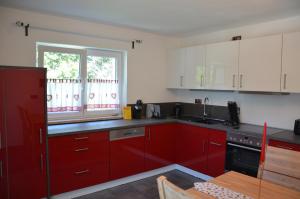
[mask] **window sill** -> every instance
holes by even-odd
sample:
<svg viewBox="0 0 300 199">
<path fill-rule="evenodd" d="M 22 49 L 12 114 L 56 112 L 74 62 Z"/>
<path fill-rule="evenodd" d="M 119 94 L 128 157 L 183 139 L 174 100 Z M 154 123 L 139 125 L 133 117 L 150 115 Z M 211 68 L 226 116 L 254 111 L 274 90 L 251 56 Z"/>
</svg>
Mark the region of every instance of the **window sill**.
<svg viewBox="0 0 300 199">
<path fill-rule="evenodd" d="M 95 121 L 99 121 L 112 120 L 123 119 L 123 117 L 121 116 L 102 116 L 104 117 L 92 118 L 85 118 L 71 119 L 67 120 L 69 119 L 54 120 L 48 121 L 48 125 L 64 124 L 75 123 L 90 122 Z"/>
</svg>

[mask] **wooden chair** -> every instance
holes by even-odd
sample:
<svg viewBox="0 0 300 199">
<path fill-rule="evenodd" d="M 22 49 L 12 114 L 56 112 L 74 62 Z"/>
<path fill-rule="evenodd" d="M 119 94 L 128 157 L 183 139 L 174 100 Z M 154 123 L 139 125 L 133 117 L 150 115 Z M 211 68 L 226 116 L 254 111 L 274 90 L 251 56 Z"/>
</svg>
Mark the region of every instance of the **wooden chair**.
<svg viewBox="0 0 300 199">
<path fill-rule="evenodd" d="M 264 165 L 261 166 L 259 170 L 258 177 L 259 178 L 290 188 L 300 191 L 300 152 L 284 149 L 276 147 L 268 146 L 266 150 L 266 153 Z"/>
<path fill-rule="evenodd" d="M 158 187 L 160 199 L 192 199 L 196 198 L 194 197 L 190 194 L 184 190 L 176 186 L 170 182 L 169 182 L 165 176 L 159 176 L 161 177 L 157 178 Z"/>
</svg>

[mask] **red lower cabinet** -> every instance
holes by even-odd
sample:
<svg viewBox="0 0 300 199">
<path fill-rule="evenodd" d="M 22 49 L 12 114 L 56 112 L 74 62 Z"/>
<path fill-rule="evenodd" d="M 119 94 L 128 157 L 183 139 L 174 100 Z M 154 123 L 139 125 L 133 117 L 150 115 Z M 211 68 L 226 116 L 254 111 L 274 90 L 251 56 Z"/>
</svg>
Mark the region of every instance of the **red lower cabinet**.
<svg viewBox="0 0 300 199">
<path fill-rule="evenodd" d="M 108 132 L 96 132 L 92 133 L 86 133 L 55 137 L 49 137 L 49 153 L 50 171 L 51 193 L 52 195 L 86 187 L 105 182 L 109 180 L 109 143 Z"/>
<path fill-rule="evenodd" d="M 207 175 L 215 177 L 221 175 L 224 173 L 225 164 L 226 148 L 226 133 L 222 131 L 214 130 L 210 129 L 206 129 L 207 132 L 209 136 L 208 139 L 207 160 Z"/>
<path fill-rule="evenodd" d="M 206 173 L 207 173 L 207 153 L 206 151 L 207 133 L 204 128 L 202 128 L 195 126 L 191 125 L 179 124 L 176 139 L 176 161 L 178 164 L 199 172 Z"/>
<path fill-rule="evenodd" d="M 146 149 L 146 170 L 151 170 L 166 166 L 175 163 L 175 147 L 176 133 L 178 126 L 177 124 L 164 124 L 160 125 L 146 126 L 146 146 L 145 144 Z"/>
<path fill-rule="evenodd" d="M 274 140 L 270 139 L 272 140 L 269 140 L 269 144 L 268 145 L 275 147 L 281 148 L 289 150 L 299 151 L 300 153 L 300 145 L 286 142 Z"/>
<path fill-rule="evenodd" d="M 138 137 L 134 137 L 116 140 L 110 141 L 110 177 L 112 180 L 132 175 L 140 173 L 145 171 L 145 136 L 142 136 Z"/>
</svg>

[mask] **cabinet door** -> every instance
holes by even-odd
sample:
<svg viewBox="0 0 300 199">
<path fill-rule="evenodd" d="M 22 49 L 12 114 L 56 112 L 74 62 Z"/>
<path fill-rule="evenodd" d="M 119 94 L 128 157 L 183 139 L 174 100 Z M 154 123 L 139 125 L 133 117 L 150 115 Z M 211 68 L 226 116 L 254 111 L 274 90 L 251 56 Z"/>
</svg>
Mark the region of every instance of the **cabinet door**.
<svg viewBox="0 0 300 199">
<path fill-rule="evenodd" d="M 7 171 L 6 162 L 6 155 L 5 148 L 6 144 L 5 144 L 4 125 L 4 104 L 3 95 L 4 97 L 3 88 L 4 88 L 3 79 L 4 78 L 3 71 L 4 70 L 0 69 L 0 198 L 7 199 L 8 197 L 8 190 L 7 184 L 8 186 L 7 178 L 7 174 L 6 169 Z"/>
<path fill-rule="evenodd" d="M 192 46 L 194 47 L 185 48 L 186 53 L 184 73 L 184 84 L 186 88 L 191 89 L 203 89 L 205 86 L 205 46 Z"/>
<path fill-rule="evenodd" d="M 46 197 L 46 144 L 45 105 L 45 69 L 25 69 L 11 68 L 6 70 L 4 79 L 5 83 L 5 111 L 7 138 L 7 149 L 9 192 L 10 199 L 25 198 L 30 198 L 34 199 Z"/>
<path fill-rule="evenodd" d="M 132 137 L 132 138 L 116 140 L 110 141 L 110 175 L 111 179 L 116 179 L 136 174 L 140 173 L 145 171 L 145 136 L 141 136 L 143 137 Z"/>
<path fill-rule="evenodd" d="M 180 125 L 180 129 L 177 133 L 176 146 L 176 162 L 181 165 L 191 169 L 197 171 L 204 173 L 207 173 L 207 155 L 206 150 L 207 132 L 202 128 L 190 125 Z"/>
<path fill-rule="evenodd" d="M 184 78 L 185 80 L 184 73 L 184 65 L 186 52 L 185 49 L 181 48 L 179 49 L 175 49 L 168 52 L 167 77 L 167 88 L 184 88 Z"/>
<path fill-rule="evenodd" d="M 236 90 L 238 87 L 238 65 L 239 45 L 239 41 L 232 41 L 228 42 L 218 43 L 207 45 L 206 48 L 206 60 L 205 79 L 206 89 L 224 90 Z"/>
<path fill-rule="evenodd" d="M 259 91 L 280 92 L 281 63 L 282 36 L 281 33 L 280 35 L 276 35 L 264 37 L 249 39 L 241 40 L 240 43 L 239 68 L 239 90 L 246 91 Z"/>
<path fill-rule="evenodd" d="M 208 175 L 215 177 L 223 174 L 225 170 L 226 140 L 226 133 L 222 131 L 214 130 L 210 129 L 206 129 L 208 136 L 209 134 L 208 142 L 207 159 L 208 171 Z"/>
<path fill-rule="evenodd" d="M 146 168 L 147 170 L 151 170 L 155 169 L 172 164 L 175 162 L 175 150 L 176 128 L 176 124 L 165 124 L 163 125 L 158 125 L 150 126 L 146 127 Z"/>
<path fill-rule="evenodd" d="M 300 92 L 300 80 L 299 76 L 300 72 L 300 32 L 294 32 L 296 33 L 291 33 L 283 34 L 283 47 L 282 66 L 281 87 L 281 91 L 286 92 Z"/>
</svg>

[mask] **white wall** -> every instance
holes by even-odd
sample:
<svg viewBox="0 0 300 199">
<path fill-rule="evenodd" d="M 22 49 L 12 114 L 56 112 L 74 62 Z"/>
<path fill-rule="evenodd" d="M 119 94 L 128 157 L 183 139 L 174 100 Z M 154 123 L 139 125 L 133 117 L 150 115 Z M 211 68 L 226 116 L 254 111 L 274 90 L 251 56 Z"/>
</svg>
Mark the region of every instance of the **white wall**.
<svg viewBox="0 0 300 199">
<path fill-rule="evenodd" d="M 36 54 L 36 42 L 46 42 L 78 45 L 101 48 L 127 50 L 128 52 L 128 103 L 134 103 L 137 98 L 141 98 L 144 102 L 160 102 L 173 101 L 174 99 L 172 92 L 166 91 L 166 54 L 167 48 L 178 44 L 178 39 L 169 38 L 158 35 L 130 29 L 95 23 L 56 16 L 47 15 L 34 12 L 26 11 L 15 9 L 0 7 L 0 65 L 29 66 L 35 66 Z M 39 30 L 31 29 L 28 37 L 24 37 L 24 30 L 15 26 L 17 20 L 20 20 L 33 26 L 92 35 L 94 35 L 124 39 L 140 39 L 144 42 L 140 45 L 136 44 L 136 50 L 131 50 L 131 44 L 122 42 L 70 34 L 55 32 L 44 30 Z"/>
<path fill-rule="evenodd" d="M 294 120 L 300 118 L 300 94 L 282 95 L 242 94 L 235 92 L 224 92 L 202 91 L 188 91 L 178 90 L 173 92 L 177 97 L 177 101 L 193 102 L 195 98 L 203 98 L 207 95 L 210 99 L 210 103 L 217 105 L 226 105 L 228 100 L 233 100 L 237 101 L 241 108 L 241 121 L 245 123 L 250 123 L 262 125 L 266 120 L 269 126 L 288 129 L 293 129 Z M 235 28 L 211 33 L 196 35 L 184 38 L 182 41 L 182 46 L 189 46 L 199 44 L 203 44 L 230 40 L 232 36 L 240 35 L 244 38 L 256 37 L 284 32 L 300 31 L 300 16 L 296 17 L 258 24 Z"/>
</svg>

